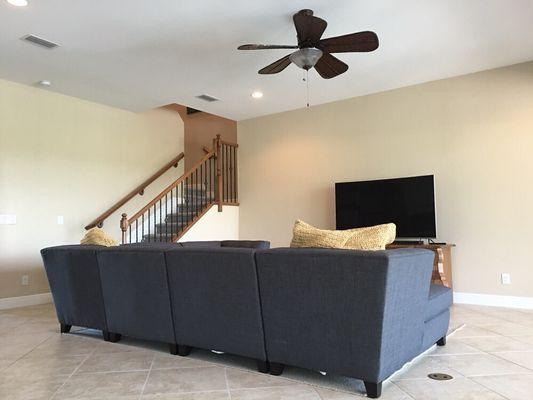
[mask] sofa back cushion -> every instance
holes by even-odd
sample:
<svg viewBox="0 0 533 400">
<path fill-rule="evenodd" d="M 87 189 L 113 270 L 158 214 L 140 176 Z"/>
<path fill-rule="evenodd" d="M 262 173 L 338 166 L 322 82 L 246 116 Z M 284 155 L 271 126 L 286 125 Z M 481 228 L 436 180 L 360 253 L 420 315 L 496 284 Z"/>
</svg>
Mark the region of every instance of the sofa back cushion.
<svg viewBox="0 0 533 400">
<path fill-rule="evenodd" d="M 166 252 L 167 263 L 176 338 L 178 343 L 195 347 L 218 350 L 253 358 L 265 360 L 263 331 L 256 270 L 254 259 L 254 250 L 239 248 L 214 248 L 210 249 L 194 248 L 183 248 Z"/>
<path fill-rule="evenodd" d="M 60 323 L 85 327 L 102 330 L 106 330 L 106 323 L 100 276 L 97 261 L 97 251 L 104 248 L 100 246 L 82 245 L 70 245 L 44 248 L 41 253 L 50 286 L 58 318 Z"/>
<path fill-rule="evenodd" d="M 427 301 L 434 254 L 426 250 L 386 251 L 367 251 L 324 249 L 273 249 L 256 251 L 256 256 L 268 359 L 272 361 L 376 382 L 380 382 L 418 353 L 422 345 L 425 309 Z"/>
<path fill-rule="evenodd" d="M 164 251 L 160 246 L 142 246 L 134 247 L 122 246 L 118 248 L 109 248 L 98 252 L 98 260 L 102 282 L 102 286 L 105 308 L 109 331 L 134 337 L 171 343 L 175 343 Z"/>
</svg>

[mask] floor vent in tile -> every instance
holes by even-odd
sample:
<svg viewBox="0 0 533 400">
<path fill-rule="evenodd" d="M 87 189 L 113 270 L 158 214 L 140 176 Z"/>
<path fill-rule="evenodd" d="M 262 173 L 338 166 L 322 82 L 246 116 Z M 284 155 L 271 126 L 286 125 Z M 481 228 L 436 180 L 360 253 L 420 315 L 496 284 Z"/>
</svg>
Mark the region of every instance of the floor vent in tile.
<svg viewBox="0 0 533 400">
<path fill-rule="evenodd" d="M 431 379 L 441 381 L 445 381 L 453 379 L 454 378 L 450 375 L 442 373 L 431 373 L 427 376 Z"/>
</svg>

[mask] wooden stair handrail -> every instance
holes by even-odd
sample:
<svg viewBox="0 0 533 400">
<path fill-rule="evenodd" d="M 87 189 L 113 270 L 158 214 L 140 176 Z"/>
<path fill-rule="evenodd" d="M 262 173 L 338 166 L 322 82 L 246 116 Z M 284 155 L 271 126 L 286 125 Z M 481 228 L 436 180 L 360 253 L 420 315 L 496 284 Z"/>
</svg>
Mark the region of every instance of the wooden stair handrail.
<svg viewBox="0 0 533 400">
<path fill-rule="evenodd" d="M 185 156 L 184 152 L 182 152 L 166 164 L 150 177 L 120 200 L 99 216 L 85 227 L 86 231 L 90 229 L 97 226 L 101 227 L 104 221 L 121 207 L 129 201 L 138 194 L 143 196 L 145 188 L 147 187 L 161 176 L 172 167 L 177 168 L 178 164 Z"/>
<path fill-rule="evenodd" d="M 211 151 L 205 155 L 185 173 L 180 177 L 168 186 L 157 196 L 151 201 L 132 217 L 128 219 L 128 226 L 130 226 L 150 208 L 155 204 L 167 194 L 174 188 L 188 177 L 194 173 L 197 168 L 207 160 L 216 155 L 214 151 Z"/>
</svg>

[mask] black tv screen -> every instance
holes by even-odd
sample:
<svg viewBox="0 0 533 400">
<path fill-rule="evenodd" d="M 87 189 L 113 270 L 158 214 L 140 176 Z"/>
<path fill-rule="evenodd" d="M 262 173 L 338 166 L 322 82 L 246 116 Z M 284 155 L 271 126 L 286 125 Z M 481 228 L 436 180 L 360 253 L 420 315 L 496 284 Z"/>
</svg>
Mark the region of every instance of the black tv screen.
<svg viewBox="0 0 533 400">
<path fill-rule="evenodd" d="M 397 238 L 436 238 L 434 179 L 433 175 L 414 177 L 354 182 L 336 183 L 335 187 L 336 205 L 336 227 L 341 230 L 375 225 L 393 222 L 397 228 Z"/>
</svg>

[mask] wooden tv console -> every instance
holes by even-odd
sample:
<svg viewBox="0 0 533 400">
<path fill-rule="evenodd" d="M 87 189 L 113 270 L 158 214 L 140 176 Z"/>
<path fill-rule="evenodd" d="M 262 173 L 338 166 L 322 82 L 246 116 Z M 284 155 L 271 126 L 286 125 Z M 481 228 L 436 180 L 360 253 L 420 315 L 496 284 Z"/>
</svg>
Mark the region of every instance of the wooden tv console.
<svg viewBox="0 0 533 400">
<path fill-rule="evenodd" d="M 452 270 L 451 249 L 456 245 L 452 244 L 413 244 L 407 243 L 395 242 L 387 246 L 387 249 L 408 248 L 422 248 L 431 250 L 435 253 L 434 266 L 432 278 L 432 283 L 436 284 L 440 284 L 453 289 Z"/>
</svg>

